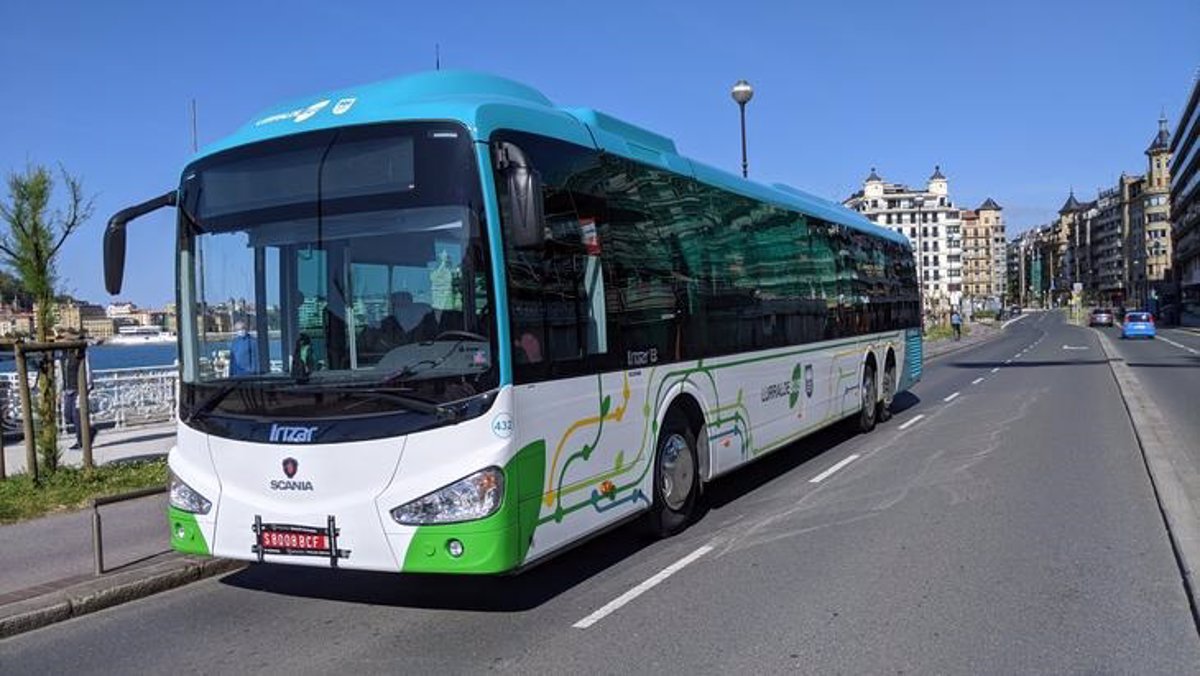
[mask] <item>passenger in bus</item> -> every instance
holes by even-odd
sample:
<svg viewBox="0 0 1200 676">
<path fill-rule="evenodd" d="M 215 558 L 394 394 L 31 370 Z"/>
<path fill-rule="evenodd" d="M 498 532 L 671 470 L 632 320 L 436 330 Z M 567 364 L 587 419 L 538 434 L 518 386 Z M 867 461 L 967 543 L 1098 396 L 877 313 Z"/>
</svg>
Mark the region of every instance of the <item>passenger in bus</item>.
<svg viewBox="0 0 1200 676">
<path fill-rule="evenodd" d="M 541 342 L 532 331 L 525 330 L 518 340 L 514 341 L 514 355 L 517 363 L 526 364 L 540 363 L 543 359 Z"/>
</svg>

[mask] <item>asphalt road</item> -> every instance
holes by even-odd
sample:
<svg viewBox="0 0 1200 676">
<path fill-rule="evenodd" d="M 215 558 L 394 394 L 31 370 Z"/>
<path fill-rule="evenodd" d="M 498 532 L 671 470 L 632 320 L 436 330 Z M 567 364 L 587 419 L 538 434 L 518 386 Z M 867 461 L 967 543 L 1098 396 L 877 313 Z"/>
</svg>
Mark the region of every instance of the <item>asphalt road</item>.
<svg viewBox="0 0 1200 676">
<path fill-rule="evenodd" d="M 1032 315 L 1013 324 L 995 341 L 933 361 L 915 392 L 897 400 L 897 417 L 867 436 L 825 432 L 717 482 L 708 493 L 708 513 L 685 533 L 660 543 L 641 540 L 628 528 L 613 532 L 521 576 L 483 579 L 412 577 L 259 566 L 0 642 L 0 663 L 6 673 L 442 672 L 877 673 L 1194 673 L 1200 662 L 1200 642 L 1135 436 L 1093 330 L 1066 325 L 1059 315 Z M 602 608 L 655 580 L 661 582 L 606 615 Z"/>
<path fill-rule="evenodd" d="M 1120 328 L 1097 328 L 1096 331 L 1104 331 L 1111 339 L 1121 357 L 1134 372 L 1156 405 L 1173 424 L 1177 437 L 1184 442 L 1196 467 L 1200 467 L 1200 374 L 1200 334 L 1180 329 L 1159 328 L 1156 340 L 1140 339 L 1120 340 Z"/>
</svg>

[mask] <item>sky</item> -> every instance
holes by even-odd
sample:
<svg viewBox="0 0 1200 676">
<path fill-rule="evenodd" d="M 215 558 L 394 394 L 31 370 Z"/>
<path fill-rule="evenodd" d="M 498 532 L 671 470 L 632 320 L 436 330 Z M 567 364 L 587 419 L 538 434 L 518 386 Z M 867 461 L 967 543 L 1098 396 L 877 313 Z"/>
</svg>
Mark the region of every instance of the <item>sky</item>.
<svg viewBox="0 0 1200 676">
<path fill-rule="evenodd" d="M 746 110 L 750 177 L 767 183 L 784 182 L 840 202 L 857 189 L 873 166 L 885 180 L 920 185 L 940 164 L 956 204 L 970 209 L 990 196 L 1004 206 L 1010 235 L 1051 220 L 1072 187 L 1082 199 L 1115 182 L 1120 172 L 1140 173 L 1161 112 L 1173 130 L 1200 64 L 1200 3 L 1195 0 L 1088 1 L 1050 0 L 891 2 L 718 1 L 492 2 L 230 2 L 22 1 L 0 2 L 0 172 L 5 176 L 34 164 L 62 167 L 81 178 L 96 207 L 94 217 L 65 244 L 58 267 L 63 291 L 99 304 L 112 300 L 103 289 L 101 243 L 104 223 L 117 210 L 173 189 L 192 154 L 191 101 L 196 100 L 199 145 L 217 141 L 274 104 L 318 92 L 433 69 L 438 44 L 443 68 L 475 69 L 512 78 L 538 88 L 558 105 L 595 108 L 673 138 L 682 155 L 735 172 L 740 171 L 738 111 L 728 92 L 737 79 L 747 79 L 756 91 Z M 123 298 L 151 307 L 173 300 L 173 219 L 163 212 L 132 224 Z"/>
</svg>

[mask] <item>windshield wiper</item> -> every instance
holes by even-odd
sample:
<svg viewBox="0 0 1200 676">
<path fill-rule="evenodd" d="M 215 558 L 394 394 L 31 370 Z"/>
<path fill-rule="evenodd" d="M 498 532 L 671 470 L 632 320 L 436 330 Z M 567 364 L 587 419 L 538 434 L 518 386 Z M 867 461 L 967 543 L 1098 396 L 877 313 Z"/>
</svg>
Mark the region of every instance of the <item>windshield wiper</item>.
<svg viewBox="0 0 1200 676">
<path fill-rule="evenodd" d="M 190 422 L 198 417 L 206 415 L 212 411 L 241 385 L 251 382 L 257 383 L 266 382 L 275 382 L 274 378 L 260 376 L 256 377 L 244 378 L 228 381 L 218 389 L 198 404 L 190 409 L 186 418 L 181 419 L 185 423 Z"/>
<path fill-rule="evenodd" d="M 344 396 L 349 395 L 368 400 L 386 401 L 399 404 L 407 409 L 436 417 L 441 420 L 453 422 L 459 419 L 459 413 L 454 409 L 425 399 L 399 394 L 405 392 L 411 392 L 412 388 L 398 387 L 370 387 L 362 388 L 338 387 L 336 388 L 294 388 L 288 391 L 294 392 L 319 393 L 333 393 Z"/>
</svg>

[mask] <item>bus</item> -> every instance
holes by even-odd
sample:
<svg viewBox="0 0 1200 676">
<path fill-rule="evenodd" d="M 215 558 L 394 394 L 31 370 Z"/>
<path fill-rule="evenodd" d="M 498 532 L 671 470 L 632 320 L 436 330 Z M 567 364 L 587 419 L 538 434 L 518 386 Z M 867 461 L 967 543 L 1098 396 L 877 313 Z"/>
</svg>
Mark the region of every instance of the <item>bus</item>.
<svg viewBox="0 0 1200 676">
<path fill-rule="evenodd" d="M 480 574 L 521 570 L 615 525 L 638 517 L 655 534 L 669 537 L 693 520 L 705 483 L 840 421 L 867 432 L 889 416 L 893 398 L 921 376 L 920 302 L 912 249 L 904 238 L 839 205 L 786 186 L 757 184 L 683 157 L 670 139 L 592 109 L 563 109 L 529 86 L 479 73 L 438 71 L 323 94 L 270 109 L 191 159 L 171 191 L 113 215 L 104 240 L 106 286 L 112 295 L 121 292 L 129 220 L 165 207 L 175 210 L 179 369 L 178 433 L 169 455 L 169 525 L 172 548 L 186 553 L 262 562 L 397 572 Z"/>
</svg>

